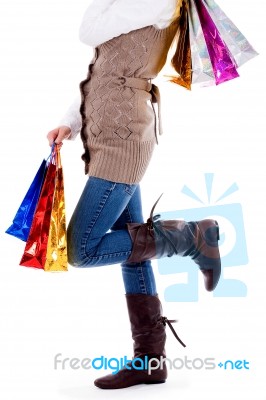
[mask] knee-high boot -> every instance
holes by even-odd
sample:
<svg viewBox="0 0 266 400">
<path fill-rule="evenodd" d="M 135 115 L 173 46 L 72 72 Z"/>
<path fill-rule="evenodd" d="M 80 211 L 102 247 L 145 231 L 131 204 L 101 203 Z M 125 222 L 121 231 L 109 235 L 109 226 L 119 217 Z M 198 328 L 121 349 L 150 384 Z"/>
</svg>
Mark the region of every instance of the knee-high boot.
<svg viewBox="0 0 266 400">
<path fill-rule="evenodd" d="M 110 374 L 95 380 L 94 384 L 101 389 L 120 389 L 139 384 L 149 384 L 164 383 L 167 377 L 167 370 L 164 360 L 165 356 L 165 347 L 166 335 L 165 330 L 166 324 L 168 324 L 178 341 L 185 347 L 184 343 L 178 337 L 171 324 L 172 321 L 162 316 L 162 309 L 160 301 L 157 296 L 137 294 L 127 294 L 126 297 L 128 312 L 131 326 L 132 336 L 134 343 L 134 359 L 116 374 Z"/>
<path fill-rule="evenodd" d="M 126 263 L 138 263 L 146 260 L 157 259 L 164 257 L 170 257 L 175 254 L 182 256 L 190 256 L 197 265 L 203 274 L 204 278 L 205 287 L 208 292 L 214 290 L 218 283 L 221 273 L 221 263 L 218 244 L 219 236 L 219 227 L 217 221 L 209 219 L 199 221 L 187 222 L 180 220 L 159 220 L 159 215 L 153 216 L 154 209 L 160 198 L 159 198 L 154 205 L 151 211 L 150 216 L 146 223 L 128 223 L 127 227 L 133 243 L 132 253 Z"/>
</svg>

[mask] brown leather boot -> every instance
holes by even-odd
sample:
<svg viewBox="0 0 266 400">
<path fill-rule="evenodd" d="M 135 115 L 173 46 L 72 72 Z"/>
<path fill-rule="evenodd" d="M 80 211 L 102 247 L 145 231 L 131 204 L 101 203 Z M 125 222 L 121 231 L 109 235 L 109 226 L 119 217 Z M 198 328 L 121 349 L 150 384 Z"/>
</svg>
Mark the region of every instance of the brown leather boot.
<svg viewBox="0 0 266 400">
<path fill-rule="evenodd" d="M 148 260 L 157 259 L 164 257 L 170 257 L 175 254 L 182 256 L 190 256 L 199 267 L 204 276 L 205 290 L 210 291 L 214 290 L 218 283 L 221 273 L 221 263 L 218 244 L 219 236 L 219 227 L 217 221 L 209 219 L 193 222 L 186 222 L 182 220 L 159 220 L 159 215 L 153 216 L 154 209 L 160 198 L 159 198 L 152 208 L 150 216 L 146 223 L 128 223 L 127 227 L 133 243 L 132 253 L 126 263 L 137 263 Z"/>
<path fill-rule="evenodd" d="M 179 338 L 171 325 L 171 321 L 162 316 L 162 309 L 160 301 L 157 296 L 137 294 L 127 295 L 126 297 L 129 316 L 131 325 L 132 337 L 134 341 L 134 359 L 116 374 L 110 374 L 95 380 L 94 384 L 101 389 L 119 389 L 141 384 L 153 384 L 164 383 L 167 377 L 167 371 L 166 366 L 163 360 L 166 356 L 165 351 L 165 343 L 166 339 L 165 326 L 168 324 L 178 341 L 185 347 L 183 342 Z"/>
</svg>

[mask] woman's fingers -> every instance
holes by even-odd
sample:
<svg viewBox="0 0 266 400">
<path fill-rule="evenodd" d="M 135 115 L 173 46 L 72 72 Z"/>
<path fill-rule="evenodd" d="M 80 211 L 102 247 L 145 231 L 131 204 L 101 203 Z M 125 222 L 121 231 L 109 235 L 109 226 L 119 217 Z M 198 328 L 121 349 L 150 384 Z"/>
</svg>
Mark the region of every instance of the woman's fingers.
<svg viewBox="0 0 266 400">
<path fill-rule="evenodd" d="M 56 139 L 58 135 L 59 131 L 59 128 L 57 128 L 51 131 L 47 134 L 47 138 L 50 146 L 52 146 L 52 145 Z"/>
<path fill-rule="evenodd" d="M 70 135 L 71 131 L 69 127 L 65 126 L 61 126 L 63 127 L 59 127 L 58 134 L 55 141 L 56 144 L 60 144 L 64 141 L 63 140 L 67 139 Z"/>
<path fill-rule="evenodd" d="M 61 148 L 63 140 L 68 138 L 70 136 L 71 132 L 70 128 L 66 126 L 63 126 L 56 128 L 51 131 L 47 134 L 47 137 L 50 147 L 55 141 L 56 145 L 57 143 Z"/>
</svg>

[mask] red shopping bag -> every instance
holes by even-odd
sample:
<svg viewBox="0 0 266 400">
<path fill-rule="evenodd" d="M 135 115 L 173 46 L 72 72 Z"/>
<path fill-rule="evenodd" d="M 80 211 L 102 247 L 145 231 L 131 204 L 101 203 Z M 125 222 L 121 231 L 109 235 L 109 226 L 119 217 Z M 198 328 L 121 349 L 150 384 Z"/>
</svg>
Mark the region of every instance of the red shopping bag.
<svg viewBox="0 0 266 400">
<path fill-rule="evenodd" d="M 39 199 L 33 219 L 29 235 L 21 261 L 20 260 L 20 265 L 28 267 L 33 267 L 41 269 L 44 269 L 46 258 L 48 240 L 54 193 L 55 187 L 56 167 L 54 154 L 52 154 L 45 179 Z"/>
</svg>

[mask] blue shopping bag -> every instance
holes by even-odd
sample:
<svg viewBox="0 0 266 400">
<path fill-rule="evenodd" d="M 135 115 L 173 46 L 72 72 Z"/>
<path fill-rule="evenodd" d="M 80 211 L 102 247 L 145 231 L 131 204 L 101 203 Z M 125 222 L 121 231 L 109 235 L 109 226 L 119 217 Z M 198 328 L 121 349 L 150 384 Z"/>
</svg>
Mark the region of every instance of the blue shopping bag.
<svg viewBox="0 0 266 400">
<path fill-rule="evenodd" d="M 47 170 L 47 161 L 43 160 L 29 188 L 15 216 L 12 225 L 5 232 L 9 234 L 15 236 L 15 237 L 24 241 L 27 241 L 29 234 L 34 214 L 36 207 L 41 191 L 44 180 Z"/>
</svg>

